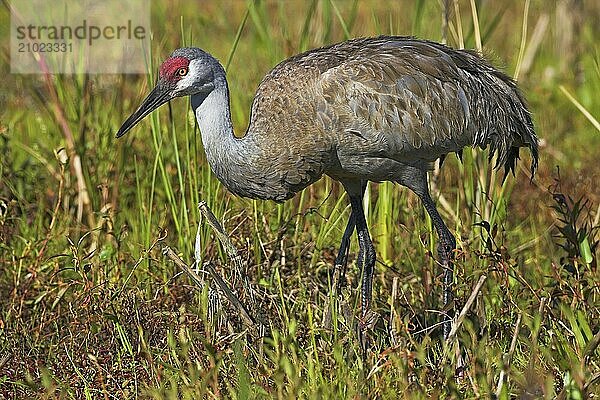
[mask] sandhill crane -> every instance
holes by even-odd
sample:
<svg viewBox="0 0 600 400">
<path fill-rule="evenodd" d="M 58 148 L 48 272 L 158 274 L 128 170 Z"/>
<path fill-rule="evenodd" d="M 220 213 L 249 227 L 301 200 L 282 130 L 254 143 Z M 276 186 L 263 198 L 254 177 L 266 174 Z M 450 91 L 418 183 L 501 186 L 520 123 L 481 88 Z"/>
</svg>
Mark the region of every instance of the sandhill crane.
<svg viewBox="0 0 600 400">
<path fill-rule="evenodd" d="M 140 106 L 123 124 L 116 135 L 121 137 L 154 109 L 174 98 L 189 95 L 196 116 L 208 162 L 217 178 L 233 193 L 240 196 L 282 202 L 326 175 L 341 183 L 349 196 L 351 211 L 335 263 L 345 267 L 351 235 L 356 228 L 359 245 L 358 267 L 362 268 L 361 321 L 363 328 L 369 313 L 376 254 L 368 230 L 362 203 L 367 181 L 392 181 L 407 187 L 418 195 L 431 218 L 439 237 L 438 256 L 444 271 L 444 303 L 448 306 L 452 297 L 453 268 L 452 253 L 456 246 L 455 239 L 443 221 L 429 193 L 427 175 L 434 162 L 451 152 L 459 152 L 466 146 L 490 148 L 490 155 L 497 154 L 497 166 L 504 166 L 505 175 L 514 170 L 520 147 L 528 147 L 532 156 L 531 173 L 533 178 L 538 162 L 538 143 L 529 111 L 513 80 L 494 68 L 474 51 L 455 50 L 438 43 L 407 37 L 380 37 L 355 39 L 302 53 L 283 61 L 264 77 L 258 88 L 252 105 L 250 123 L 245 136 L 239 138 L 234 135 L 231 119 L 229 93 L 224 68 L 214 57 L 199 48 L 179 48 L 161 65 L 157 84 Z M 446 319 L 443 327 L 446 338 L 450 329 L 450 320 Z"/>
</svg>

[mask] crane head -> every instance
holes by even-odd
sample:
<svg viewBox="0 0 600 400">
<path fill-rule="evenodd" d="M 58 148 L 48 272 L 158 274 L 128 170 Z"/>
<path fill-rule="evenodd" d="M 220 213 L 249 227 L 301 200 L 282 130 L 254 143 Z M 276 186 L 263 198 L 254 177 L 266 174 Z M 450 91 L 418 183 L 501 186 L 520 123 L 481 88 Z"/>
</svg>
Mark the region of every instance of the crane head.
<svg viewBox="0 0 600 400">
<path fill-rule="evenodd" d="M 202 93 L 209 94 L 214 88 L 215 71 L 222 68 L 218 62 L 212 56 L 198 48 L 181 48 L 174 51 L 161 65 L 159 71 L 159 77 L 156 85 L 133 114 L 126 120 L 118 131 L 115 137 L 120 137 L 124 135 L 146 116 L 159 107 L 174 98 Z"/>
</svg>

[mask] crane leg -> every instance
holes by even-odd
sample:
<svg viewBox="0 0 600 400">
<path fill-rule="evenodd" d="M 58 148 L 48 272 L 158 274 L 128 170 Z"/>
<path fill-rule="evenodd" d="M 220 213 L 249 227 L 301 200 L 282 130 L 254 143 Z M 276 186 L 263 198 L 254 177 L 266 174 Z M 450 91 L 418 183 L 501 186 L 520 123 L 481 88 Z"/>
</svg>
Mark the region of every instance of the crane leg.
<svg viewBox="0 0 600 400">
<path fill-rule="evenodd" d="M 358 267 L 362 270 L 361 309 L 361 323 L 366 324 L 372 298 L 372 285 L 375 261 L 376 261 L 375 249 L 370 237 L 364 213 L 363 204 L 363 195 L 366 182 L 358 181 L 344 182 L 344 186 L 350 198 L 350 202 L 359 244 L 359 252 L 357 262 Z"/>
<path fill-rule="evenodd" d="M 374 245 L 371 240 L 366 221 L 363 206 L 363 197 L 366 186 L 366 181 L 356 180 L 342 182 L 345 189 L 349 196 L 352 211 L 351 218 L 347 227 L 345 234 L 351 234 L 352 230 L 350 229 L 353 219 L 353 224 L 356 229 L 359 245 L 359 252 L 357 260 L 357 266 L 362 272 L 361 301 L 361 316 L 359 320 L 358 331 L 358 337 L 362 352 L 362 357 L 366 359 L 368 344 L 367 330 L 375 321 L 373 314 L 369 312 L 372 298 L 372 283 L 376 258 Z M 343 248 L 345 244 L 343 239 L 341 251 L 340 252 L 348 250 Z M 349 241 L 349 237 L 345 237 L 345 239 Z"/>
<path fill-rule="evenodd" d="M 444 271 L 444 283 L 443 294 L 444 310 L 451 314 L 451 304 L 453 300 L 453 264 L 452 260 L 454 251 L 456 247 L 456 242 L 454 237 L 448 229 L 436 208 L 434 203 L 430 196 L 428 190 L 424 195 L 420 196 L 424 206 L 430 216 L 439 236 L 438 253 L 441 265 Z M 451 329 L 452 320 L 451 315 L 446 318 L 443 327 L 444 338 L 447 339 Z"/>
<path fill-rule="evenodd" d="M 329 296 L 330 299 L 337 301 L 339 292 L 346 282 L 345 277 L 347 266 L 350 243 L 350 240 L 356 226 L 356 214 L 355 210 L 352 206 L 348 222 L 346 226 L 334 264 L 332 280 L 332 291 Z M 332 311 L 330 302 L 328 300 L 322 322 L 324 327 L 331 329 L 332 325 Z M 358 195 L 362 201 L 366 187 L 366 182 L 361 182 L 360 187 L 360 191 Z M 352 183 L 353 184 L 344 185 L 348 193 L 354 193 L 356 184 Z"/>
<path fill-rule="evenodd" d="M 451 310 L 450 310 L 453 299 L 453 292 L 452 288 L 453 282 L 453 253 L 456 247 L 456 240 L 445 224 L 434 203 L 430 195 L 427 180 L 427 175 L 426 171 L 413 167 L 407 167 L 404 172 L 403 176 L 398 180 L 399 183 L 411 189 L 414 193 L 418 195 L 430 217 L 439 237 L 438 250 L 439 261 L 444 271 L 444 282 L 443 295 L 444 309 L 448 314 L 444 322 L 443 329 L 444 338 L 447 339 L 450 332 L 452 323 Z"/>
<path fill-rule="evenodd" d="M 338 289 L 345 281 L 345 275 L 347 267 L 348 256 L 351 237 L 354 231 L 356 224 L 356 215 L 352 207 L 350 216 L 344 232 L 337 256 L 336 256 L 334 268 L 334 276 L 338 276 L 338 279 L 335 283 L 339 286 L 333 290 Z M 362 182 L 360 196 L 362 202 L 366 188 L 366 182 Z"/>
<path fill-rule="evenodd" d="M 347 225 L 344 232 L 338 253 L 334 265 L 333 283 L 335 292 L 342 286 L 345 281 L 345 277 L 347 265 L 350 241 L 350 240 L 355 228 L 355 223 L 354 212 L 351 212 Z"/>
</svg>

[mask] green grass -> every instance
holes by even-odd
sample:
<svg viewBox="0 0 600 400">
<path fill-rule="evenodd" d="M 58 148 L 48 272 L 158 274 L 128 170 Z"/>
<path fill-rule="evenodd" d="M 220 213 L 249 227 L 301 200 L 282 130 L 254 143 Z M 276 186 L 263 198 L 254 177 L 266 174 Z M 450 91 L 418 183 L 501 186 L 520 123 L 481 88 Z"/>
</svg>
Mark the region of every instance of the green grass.
<svg viewBox="0 0 600 400">
<path fill-rule="evenodd" d="M 524 169 L 501 185 L 484 152 L 465 151 L 462 163 L 450 155 L 435 178 L 434 198 L 459 244 L 456 262 L 456 310 L 461 310 L 481 275 L 487 278 L 451 345 L 445 347 L 440 337 L 441 273 L 435 261 L 435 232 L 417 197 L 390 183 L 368 186 L 368 219 L 378 256 L 374 286 L 374 310 L 381 316 L 370 335 L 372 347 L 363 361 L 351 320 L 358 315 L 360 274 L 355 268 L 356 242 L 351 248 L 345 303 L 334 314 L 334 330 L 322 328 L 331 286 L 329 274 L 350 210 L 339 186 L 326 177 L 283 205 L 231 197 L 210 172 L 187 98 L 174 101 L 149 117 L 124 138 L 116 140 L 113 134 L 153 84 L 158 63 L 175 48 L 190 44 L 206 49 L 227 65 L 234 125 L 239 134 L 246 128 L 255 87 L 273 65 L 297 52 L 350 37 L 383 34 L 411 34 L 438 41 L 443 38 L 440 2 L 426 1 L 315 0 L 303 2 L 243 1 L 193 3 L 173 0 L 152 4 L 153 52 L 146 76 L 49 76 L 9 75 L 9 14 L 4 6 L 0 11 L 4 79 L 0 83 L 0 394 L 7 398 L 401 398 L 490 398 L 504 373 L 505 379 L 499 398 L 588 398 L 599 393 L 600 276 L 597 270 L 600 168 L 597 162 L 600 134 L 580 109 L 599 119 L 600 59 L 598 48 L 600 7 L 586 2 L 579 22 L 568 18 L 579 11 L 569 2 L 454 2 L 445 37 L 451 46 L 475 48 L 479 39 L 491 60 L 517 78 L 533 112 L 538 134 L 542 138 L 540 168 L 533 184 Z M 163 245 L 174 247 L 191 266 L 199 222 L 199 259 L 212 262 L 254 314 L 270 327 L 270 336 L 260 339 L 246 331 L 238 315 L 208 277 L 202 290 L 160 252 Z M 251 286 L 242 285 L 229 258 L 195 205 L 204 200 L 224 226 L 240 254 Z M 220 324 L 212 317 L 215 295 L 221 300 Z M 533 40 L 546 15 L 550 19 L 538 43 Z M 65 135 L 65 125 L 73 134 L 72 153 Z M 76 176 L 75 154 L 81 159 L 81 177 Z M 82 186 L 88 191 L 89 203 L 81 202 Z"/>
</svg>

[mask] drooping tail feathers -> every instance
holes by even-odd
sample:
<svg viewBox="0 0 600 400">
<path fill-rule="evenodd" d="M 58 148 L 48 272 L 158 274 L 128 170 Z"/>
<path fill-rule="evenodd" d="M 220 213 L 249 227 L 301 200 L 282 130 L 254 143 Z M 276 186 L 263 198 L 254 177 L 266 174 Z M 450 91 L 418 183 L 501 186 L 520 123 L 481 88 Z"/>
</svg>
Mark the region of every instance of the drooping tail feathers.
<svg viewBox="0 0 600 400">
<path fill-rule="evenodd" d="M 535 132 L 531 116 L 524 99 L 516 85 L 514 80 L 486 63 L 480 66 L 485 70 L 483 74 L 475 74 L 477 78 L 471 83 L 476 106 L 475 110 L 477 129 L 474 138 L 473 144 L 483 148 L 490 146 L 490 158 L 497 154 L 496 168 L 504 167 L 504 180 L 510 172 L 514 174 L 517 160 L 519 159 L 519 147 L 528 147 L 531 154 L 531 179 L 535 174 L 538 164 L 538 139 Z"/>
</svg>

